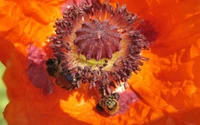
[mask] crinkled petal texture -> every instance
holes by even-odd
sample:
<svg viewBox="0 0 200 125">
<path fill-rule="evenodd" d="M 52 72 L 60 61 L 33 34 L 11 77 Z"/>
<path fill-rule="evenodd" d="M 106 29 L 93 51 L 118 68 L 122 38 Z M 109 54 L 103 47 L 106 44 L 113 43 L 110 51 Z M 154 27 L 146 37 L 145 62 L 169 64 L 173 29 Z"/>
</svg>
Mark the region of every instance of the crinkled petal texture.
<svg viewBox="0 0 200 125">
<path fill-rule="evenodd" d="M 131 88 L 136 92 L 141 100 L 131 105 L 126 113 L 108 117 L 103 117 L 94 111 L 95 103 L 91 91 L 89 91 L 87 86 L 83 86 L 81 89 L 73 91 L 66 91 L 54 85 L 54 90 L 52 94 L 44 95 L 41 90 L 37 88 L 31 83 L 26 74 L 28 60 L 26 50 L 29 44 L 33 44 L 39 47 L 45 46 L 46 37 L 50 35 L 53 30 L 52 26 L 55 19 L 60 17 L 60 7 L 65 1 L 60 0 L 26 1 L 15 1 L 6 1 L 0 4 L 1 11 L 0 14 L 0 35 L 1 39 L 0 44 L 0 58 L 7 68 L 4 76 L 4 80 L 7 87 L 7 91 L 10 102 L 7 106 L 4 112 L 5 119 L 8 121 L 9 125 L 49 125 L 86 124 L 135 124 L 140 125 L 144 124 L 149 125 L 200 125 L 200 82 L 199 71 L 200 55 L 200 0 L 176 0 L 172 1 L 166 0 L 119 0 L 119 4 L 127 4 L 127 7 L 131 12 L 136 13 L 142 18 L 149 21 L 154 27 L 158 33 L 157 41 L 152 46 L 150 52 L 143 52 L 143 55 L 150 58 L 150 61 L 146 62 L 141 71 L 137 75 L 133 74 L 129 81 Z"/>
</svg>

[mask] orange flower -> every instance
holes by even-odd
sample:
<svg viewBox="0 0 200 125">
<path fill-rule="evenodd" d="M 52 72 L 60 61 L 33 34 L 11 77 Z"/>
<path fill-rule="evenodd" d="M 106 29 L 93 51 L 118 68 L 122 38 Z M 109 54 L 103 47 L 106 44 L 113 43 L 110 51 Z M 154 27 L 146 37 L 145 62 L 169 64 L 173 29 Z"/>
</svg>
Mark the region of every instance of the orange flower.
<svg viewBox="0 0 200 125">
<path fill-rule="evenodd" d="M 200 4 L 199 0 L 178 0 L 174 1 L 162 0 L 118 0 L 120 4 L 126 4 L 129 11 L 138 14 L 142 20 L 143 18 L 150 23 L 158 34 L 156 41 L 151 46 L 149 51 L 143 51 L 142 55 L 151 59 L 147 62 L 144 62 L 144 66 L 141 67 L 141 71 L 132 75 L 128 82 L 132 91 L 136 93 L 139 99 L 136 103 L 131 103 L 129 108 L 122 114 L 117 114 L 113 116 L 103 116 L 97 112 L 95 108 L 96 104 L 95 97 L 96 93 L 88 88 L 87 84 L 78 89 L 71 91 L 66 91 L 55 85 L 51 84 L 50 78 L 41 70 L 34 70 L 35 68 L 42 69 L 41 67 L 34 67 L 37 63 L 41 63 L 46 55 L 42 50 L 49 51 L 45 49 L 47 38 L 54 31 L 53 26 L 56 18 L 61 18 L 61 13 L 63 5 L 67 5 L 71 3 L 63 0 L 27 1 L 14 0 L 1 2 L 0 22 L 1 26 L 0 28 L 1 46 L 0 59 L 7 68 L 4 76 L 4 80 L 7 87 L 7 93 L 10 101 L 4 112 L 4 116 L 9 125 L 30 125 L 34 124 L 43 125 L 90 124 L 136 124 L 159 125 L 179 125 L 200 124 L 199 116 L 200 116 L 200 99 L 199 84 L 200 80 L 198 76 L 200 73 L 198 64 L 200 60 L 199 52 L 200 48 Z M 152 39 L 152 28 L 147 28 L 142 31 L 148 39 Z M 36 64 L 31 63 L 30 60 L 31 59 Z M 112 0 L 111 2 L 117 2 Z"/>
</svg>

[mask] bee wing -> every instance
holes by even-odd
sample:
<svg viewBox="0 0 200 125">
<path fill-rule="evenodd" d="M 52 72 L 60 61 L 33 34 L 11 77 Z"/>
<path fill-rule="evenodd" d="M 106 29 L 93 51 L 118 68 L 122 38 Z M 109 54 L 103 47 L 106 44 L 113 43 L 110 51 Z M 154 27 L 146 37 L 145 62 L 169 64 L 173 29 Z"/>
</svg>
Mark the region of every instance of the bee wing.
<svg viewBox="0 0 200 125">
<path fill-rule="evenodd" d="M 56 84 L 60 87 L 66 90 L 72 90 L 73 88 L 72 84 L 68 81 L 64 75 L 59 75 L 56 79 Z"/>
</svg>

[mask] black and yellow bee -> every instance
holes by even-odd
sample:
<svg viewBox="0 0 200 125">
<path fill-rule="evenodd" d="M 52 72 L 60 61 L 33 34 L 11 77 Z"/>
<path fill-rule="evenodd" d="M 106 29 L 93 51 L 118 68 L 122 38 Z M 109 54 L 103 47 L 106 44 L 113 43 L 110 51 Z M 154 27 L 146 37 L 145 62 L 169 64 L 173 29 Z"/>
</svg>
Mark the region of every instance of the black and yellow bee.
<svg viewBox="0 0 200 125">
<path fill-rule="evenodd" d="M 118 111 L 119 107 L 118 98 L 119 100 L 119 95 L 118 93 L 114 93 L 108 96 L 103 97 L 99 102 L 96 107 L 97 109 L 102 111 L 102 110 L 106 112 L 106 113 L 110 115 L 114 114 Z"/>
</svg>

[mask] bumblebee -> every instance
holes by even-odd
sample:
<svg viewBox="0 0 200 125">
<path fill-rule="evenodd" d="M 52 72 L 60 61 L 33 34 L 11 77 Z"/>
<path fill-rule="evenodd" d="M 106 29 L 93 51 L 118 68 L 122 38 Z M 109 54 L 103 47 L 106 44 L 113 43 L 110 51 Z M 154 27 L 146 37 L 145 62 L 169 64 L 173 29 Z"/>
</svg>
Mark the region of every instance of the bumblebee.
<svg viewBox="0 0 200 125">
<path fill-rule="evenodd" d="M 60 60 L 55 58 L 51 58 L 47 60 L 46 63 L 47 69 L 46 69 L 49 75 L 50 76 L 51 76 L 55 77 L 59 75 L 59 74 L 62 70 L 61 66 L 60 65 Z"/>
<path fill-rule="evenodd" d="M 111 115 L 117 112 L 119 108 L 119 102 L 118 104 L 119 95 L 118 93 L 114 93 L 108 96 L 103 97 L 99 102 L 96 107 L 98 109 L 102 111 L 104 111 L 108 114 Z"/>
<path fill-rule="evenodd" d="M 51 58 L 47 60 L 46 63 L 47 69 L 46 69 L 50 77 L 51 76 L 56 78 L 55 82 L 56 84 L 57 85 L 62 88 L 66 90 L 71 90 L 75 88 L 76 86 L 71 83 L 76 82 L 76 79 L 71 76 L 73 75 L 69 74 L 62 74 L 62 69 L 60 65 L 61 65 L 61 61 L 59 59 L 55 58 Z"/>
</svg>

